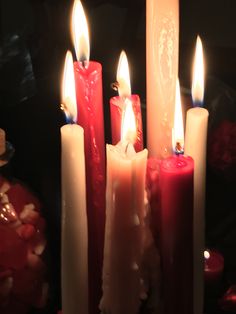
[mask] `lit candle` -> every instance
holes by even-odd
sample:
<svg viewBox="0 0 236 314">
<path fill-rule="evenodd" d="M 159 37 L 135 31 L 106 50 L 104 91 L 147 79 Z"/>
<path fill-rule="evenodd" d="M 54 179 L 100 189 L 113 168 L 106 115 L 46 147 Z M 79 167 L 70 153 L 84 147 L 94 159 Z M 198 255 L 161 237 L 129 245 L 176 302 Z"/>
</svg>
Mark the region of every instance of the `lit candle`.
<svg viewBox="0 0 236 314">
<path fill-rule="evenodd" d="M 119 96 L 113 97 L 110 100 L 111 127 L 112 135 L 112 144 L 115 145 L 120 141 L 121 126 L 122 116 L 124 112 L 127 102 L 127 100 L 131 101 L 135 117 L 137 130 L 136 134 L 136 138 L 134 143 L 134 147 L 136 152 L 143 150 L 143 142 L 142 119 L 141 110 L 140 99 L 138 95 L 131 95 L 131 91 L 129 70 L 128 61 L 126 55 L 124 51 L 122 51 L 120 57 L 117 72 L 117 85 Z"/>
<path fill-rule="evenodd" d="M 121 141 L 115 146 L 111 145 L 107 145 L 107 158 L 106 221 L 105 243 L 103 273 L 103 295 L 100 306 L 102 312 L 107 313 L 118 314 L 125 313 L 134 314 L 138 313 L 140 302 L 140 293 L 141 289 L 140 276 L 141 261 L 143 245 L 143 237 L 145 210 L 145 185 L 147 154 L 147 150 L 136 153 L 133 144 L 136 138 L 136 122 L 131 103 L 128 99 L 122 120 L 121 137 Z"/>
<path fill-rule="evenodd" d="M 146 0 L 146 56 L 147 60 L 146 64 L 147 96 L 147 143 L 149 152 L 149 156 L 154 157 L 163 158 L 172 154 L 172 144 L 171 135 L 173 124 L 173 119 L 175 100 L 175 90 L 176 78 L 178 75 L 178 57 L 179 35 L 179 0 Z"/>
<path fill-rule="evenodd" d="M 219 284 L 222 277 L 224 266 L 224 259 L 223 257 L 218 251 L 214 250 L 205 250 L 204 253 L 204 272 L 205 282 L 207 286 L 210 286 L 216 288 Z"/>
<path fill-rule="evenodd" d="M 194 167 L 192 158 L 180 154 L 183 150 L 183 136 L 181 139 L 179 135 L 183 134 L 183 125 L 179 124 L 180 121 L 175 120 L 174 130 L 173 134 L 175 139 L 178 140 L 174 144 L 176 155 L 169 157 L 161 161 L 160 171 L 161 217 L 160 226 L 161 238 L 160 243 L 162 262 L 163 301 L 163 312 L 166 314 L 188 314 L 193 312 L 193 167 Z M 181 108 L 179 84 L 176 84 L 176 108 Z M 175 110 L 176 117 L 182 115 Z"/>
<path fill-rule="evenodd" d="M 85 146 L 86 179 L 87 199 L 88 230 L 89 252 L 89 291 L 90 299 L 89 303 L 90 309 L 90 313 L 94 314 L 99 312 L 98 306 L 101 295 L 101 284 L 103 253 L 105 218 L 105 156 L 104 133 L 103 107 L 102 84 L 102 66 L 98 62 L 90 61 L 89 58 L 90 51 L 89 47 L 88 30 L 86 19 L 82 5 L 79 0 L 75 0 L 72 15 L 72 31 L 77 60 L 74 64 L 77 103 L 79 109 L 78 124 L 82 126 L 84 130 Z"/>
<path fill-rule="evenodd" d="M 71 124 L 64 125 L 61 129 L 61 145 L 62 149 L 61 156 L 62 182 L 62 249 L 61 253 L 62 261 L 62 304 L 63 314 L 72 314 L 77 313 L 88 314 L 88 271 L 87 248 L 88 250 L 87 229 L 86 198 L 85 177 L 84 144 L 84 135 L 83 128 L 75 124 L 77 115 L 73 66 L 73 61 L 71 53 L 67 52 L 65 63 L 62 91 L 62 106 L 68 119 Z"/>
<path fill-rule="evenodd" d="M 194 314 L 202 314 L 203 310 L 203 295 L 204 291 L 203 270 L 204 268 L 202 252 L 204 251 L 205 223 L 205 191 L 206 169 L 206 150 L 207 138 L 208 116 L 209 115 L 207 109 L 196 107 L 187 111 L 185 145 L 185 153 L 194 159 Z M 198 36 L 197 41 L 193 74 L 192 95 L 193 101 L 195 106 L 203 104 L 204 88 L 204 78 L 203 55 L 202 45 L 199 37 Z"/>
</svg>

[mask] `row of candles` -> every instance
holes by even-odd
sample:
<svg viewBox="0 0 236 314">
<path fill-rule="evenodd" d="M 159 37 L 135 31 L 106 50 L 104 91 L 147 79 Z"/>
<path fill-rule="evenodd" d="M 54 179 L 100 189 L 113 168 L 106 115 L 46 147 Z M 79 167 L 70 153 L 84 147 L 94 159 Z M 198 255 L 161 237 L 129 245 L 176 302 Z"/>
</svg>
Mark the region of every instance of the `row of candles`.
<svg viewBox="0 0 236 314">
<path fill-rule="evenodd" d="M 67 52 L 64 71 L 62 90 L 62 107 L 69 123 L 61 128 L 62 157 L 62 305 L 64 314 L 84 313 L 97 314 L 102 288 L 103 292 L 100 308 L 103 312 L 115 314 L 126 313 L 137 313 L 140 303 L 140 265 L 142 261 L 146 206 L 146 173 L 148 156 L 159 166 L 159 181 L 152 183 L 158 185 L 156 197 L 161 199 L 160 232 L 159 246 L 162 264 L 163 298 L 165 313 L 186 313 L 202 314 L 203 304 L 203 276 L 205 168 L 208 110 L 198 107 L 203 101 L 204 74 L 202 45 L 199 36 L 197 42 L 192 90 L 193 101 L 196 107 L 187 111 L 185 145 L 179 83 L 177 79 L 178 67 L 178 0 L 147 0 L 147 135 L 148 149 L 143 149 L 142 121 L 139 96 L 131 93 L 128 63 L 125 53 L 121 54 L 117 75 L 119 96 L 112 98 L 110 102 L 113 145 L 106 145 L 106 173 L 105 169 L 105 156 L 102 91 L 102 69 L 100 64 L 89 60 L 89 47 L 87 23 L 82 5 L 79 0 L 75 0 L 72 15 L 73 40 L 78 61 L 74 62 L 71 53 Z M 101 274 L 103 268 L 103 283 Z"/>
</svg>

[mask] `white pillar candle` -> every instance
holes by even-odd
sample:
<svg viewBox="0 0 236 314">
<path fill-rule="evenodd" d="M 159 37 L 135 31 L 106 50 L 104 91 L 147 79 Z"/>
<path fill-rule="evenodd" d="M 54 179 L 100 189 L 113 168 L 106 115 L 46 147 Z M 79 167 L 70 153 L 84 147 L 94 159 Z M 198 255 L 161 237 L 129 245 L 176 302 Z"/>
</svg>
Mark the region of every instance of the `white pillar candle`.
<svg viewBox="0 0 236 314">
<path fill-rule="evenodd" d="M 140 271 L 143 245 L 145 206 L 145 185 L 147 154 L 147 150 L 136 153 L 131 142 L 136 138 L 134 130 L 129 128 L 126 132 L 122 132 L 124 138 L 115 146 L 111 145 L 107 145 L 107 178 L 106 201 L 106 220 L 105 243 L 103 273 L 103 295 L 100 306 L 101 310 L 106 313 L 119 314 L 134 314 L 138 313 L 140 303 L 141 283 Z M 128 124 L 135 126 L 135 118 L 132 112 L 132 104 L 127 101 L 122 129 Z M 132 117 L 128 117 L 128 112 L 132 113 Z"/>
<path fill-rule="evenodd" d="M 61 127 L 61 145 L 62 149 L 61 154 L 62 195 L 62 249 L 61 251 L 62 265 L 61 273 L 62 277 L 62 308 L 63 314 L 73 314 L 77 313 L 84 314 L 88 314 L 88 269 L 87 252 L 88 248 L 87 229 L 86 199 L 85 176 L 84 143 L 84 135 L 83 128 L 75 124 L 68 124 Z M 63 107 L 68 118 L 76 121 L 76 99 L 75 101 L 73 62 L 71 53 L 67 52 L 64 74 L 63 93 Z"/>
<path fill-rule="evenodd" d="M 172 153 L 172 141 L 171 137 L 173 125 L 176 77 L 178 77 L 178 62 L 179 28 L 179 0 L 146 0 L 146 62 L 147 100 L 147 143 L 149 152 L 149 156 L 161 158 L 166 157 Z"/>
<path fill-rule="evenodd" d="M 185 143 L 185 153 L 194 159 L 194 314 L 203 314 L 204 278 L 204 261 L 205 233 L 205 192 L 206 170 L 206 149 L 207 139 L 208 117 L 209 113 L 205 108 L 195 107 L 196 108 L 189 109 L 187 113 Z M 201 43 L 198 38 L 195 58 L 194 75 L 192 89 L 193 100 L 195 105 L 203 102 L 204 88 L 203 56 Z"/>
</svg>

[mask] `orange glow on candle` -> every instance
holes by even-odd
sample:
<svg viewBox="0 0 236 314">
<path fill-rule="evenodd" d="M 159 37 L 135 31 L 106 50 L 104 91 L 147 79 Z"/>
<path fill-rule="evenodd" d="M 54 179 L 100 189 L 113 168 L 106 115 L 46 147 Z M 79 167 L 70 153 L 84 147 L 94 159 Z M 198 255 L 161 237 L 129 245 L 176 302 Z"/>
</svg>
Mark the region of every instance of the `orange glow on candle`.
<svg viewBox="0 0 236 314">
<path fill-rule="evenodd" d="M 73 120 L 75 123 L 77 119 L 77 108 L 76 101 L 75 82 L 73 64 L 73 60 L 72 55 L 70 51 L 67 51 L 65 59 L 64 71 L 63 75 L 62 84 L 62 89 L 61 87 L 62 93 L 62 97 L 61 95 L 62 101 L 62 108 L 64 111 L 66 115 L 67 119 Z"/>
<path fill-rule="evenodd" d="M 197 37 L 195 55 L 194 59 L 193 70 L 192 90 L 192 96 L 194 103 L 201 103 L 203 102 L 204 94 L 204 69 L 203 50 L 202 43 L 200 38 L 199 36 Z"/>
<path fill-rule="evenodd" d="M 118 84 L 118 90 L 119 96 L 123 97 L 127 97 L 131 95 L 131 90 L 130 77 L 128 61 L 126 54 L 123 50 L 120 55 L 117 71 L 117 77 L 116 77 Z"/>
<path fill-rule="evenodd" d="M 72 12 L 72 37 L 76 54 L 77 60 L 82 62 L 87 61 L 89 61 L 90 56 L 90 52 L 89 35 L 88 26 L 85 14 L 81 1 L 77 0 L 75 0 Z"/>
<path fill-rule="evenodd" d="M 176 92 L 175 107 L 174 120 L 173 137 L 172 135 L 173 148 L 176 153 L 183 153 L 184 149 L 184 135 L 183 120 L 182 109 L 180 92 L 180 88 L 179 79 L 177 79 L 176 84 Z"/>
</svg>

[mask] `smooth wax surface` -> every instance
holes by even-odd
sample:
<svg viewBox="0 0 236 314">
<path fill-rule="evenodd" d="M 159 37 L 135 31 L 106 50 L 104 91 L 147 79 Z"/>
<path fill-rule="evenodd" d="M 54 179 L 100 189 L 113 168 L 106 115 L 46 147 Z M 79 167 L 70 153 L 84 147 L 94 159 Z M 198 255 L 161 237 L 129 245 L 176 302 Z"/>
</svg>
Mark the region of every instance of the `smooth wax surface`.
<svg viewBox="0 0 236 314">
<path fill-rule="evenodd" d="M 61 252 L 62 264 L 61 274 L 62 278 L 62 308 L 64 314 L 73 314 L 75 313 L 88 314 L 88 235 L 87 224 L 86 201 L 85 167 L 84 150 L 84 134 L 83 130 L 80 126 L 68 124 L 61 127 L 61 145 L 62 149 L 61 154 L 62 195 L 62 248 Z"/>
<path fill-rule="evenodd" d="M 160 167 L 160 190 L 161 198 L 160 245 L 162 261 L 163 305 L 165 314 L 189 314 L 193 313 L 193 169 L 194 165 L 191 157 L 179 155 L 167 158 L 162 161 Z"/>
<path fill-rule="evenodd" d="M 195 314 L 201 314 L 203 310 L 204 280 L 204 258 L 203 254 L 205 246 L 205 196 L 206 174 L 206 150 L 207 140 L 208 118 L 209 114 L 207 110 L 203 108 L 197 107 L 187 110 L 185 143 L 185 151 L 186 155 L 191 156 L 194 160 L 194 302 Z"/>
<path fill-rule="evenodd" d="M 178 76 L 178 70 L 179 30 L 179 0 L 146 0 L 146 70 L 147 92 L 147 144 L 150 157 L 164 158 L 171 155 L 172 151 L 172 140 L 171 136 L 172 132 L 175 101 L 176 79 Z"/>
</svg>

